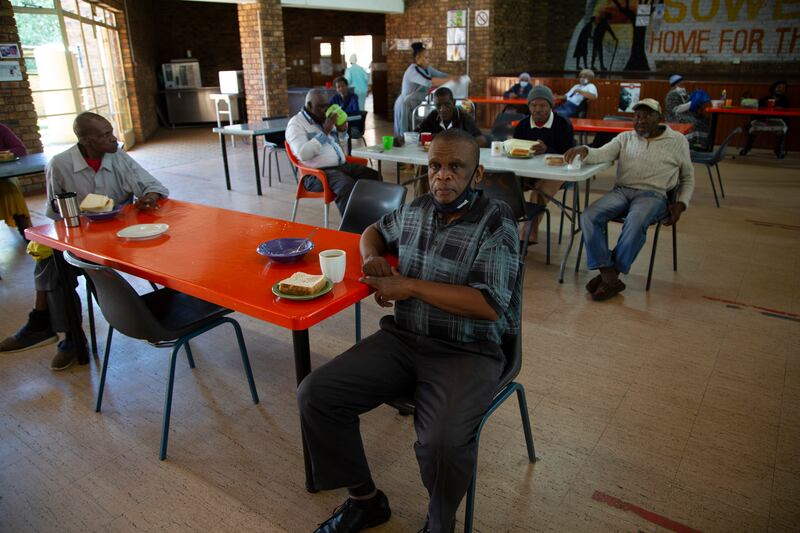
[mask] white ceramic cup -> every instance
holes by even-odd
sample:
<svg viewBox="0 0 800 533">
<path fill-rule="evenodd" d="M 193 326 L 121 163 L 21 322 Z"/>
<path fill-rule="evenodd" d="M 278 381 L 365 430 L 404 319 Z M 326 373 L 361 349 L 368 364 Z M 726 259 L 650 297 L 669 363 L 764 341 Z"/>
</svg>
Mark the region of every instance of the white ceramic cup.
<svg viewBox="0 0 800 533">
<path fill-rule="evenodd" d="M 344 278 L 346 267 L 346 251 L 338 249 L 325 250 L 319 253 L 319 259 L 322 272 L 333 283 L 340 283 Z"/>
<path fill-rule="evenodd" d="M 503 153 L 503 142 L 499 141 L 493 141 L 491 144 L 491 155 L 494 156 L 501 156 Z"/>
</svg>

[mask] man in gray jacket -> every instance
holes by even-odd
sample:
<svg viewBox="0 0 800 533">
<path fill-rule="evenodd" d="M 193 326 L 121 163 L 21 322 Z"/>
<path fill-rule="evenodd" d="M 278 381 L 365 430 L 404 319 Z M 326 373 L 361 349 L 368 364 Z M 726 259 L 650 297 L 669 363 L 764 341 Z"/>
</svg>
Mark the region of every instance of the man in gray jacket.
<svg viewBox="0 0 800 533">
<path fill-rule="evenodd" d="M 116 207 L 134 201 L 138 209 L 158 209 L 158 199 L 168 196 L 168 190 L 158 181 L 123 151 L 119 151 L 112 125 L 102 116 L 89 112 L 78 114 L 73 124 L 73 129 L 78 140 L 77 144 L 52 158 L 45 169 L 48 202 L 47 215 L 57 221 L 61 216 L 54 211 L 50 201 L 59 193 L 75 191 L 79 203 L 90 193 L 105 195 L 113 200 Z M 70 366 L 76 359 L 79 343 L 86 343 L 85 336 L 81 335 L 81 339 L 72 339 L 64 312 L 65 304 L 53 257 L 48 251 L 38 257 L 34 273 L 34 281 L 36 292 L 34 309 L 29 314 L 28 322 L 14 334 L 0 342 L 0 352 L 16 352 L 48 344 L 57 340 L 56 332 L 66 332 L 65 339 L 59 342 L 56 354 L 51 363 L 52 370 L 61 370 Z M 73 287 L 77 285 L 76 271 L 69 268 L 69 277 Z"/>
<path fill-rule="evenodd" d="M 626 274 L 645 242 L 648 225 L 669 216 L 666 225 L 675 224 L 688 206 L 694 187 L 694 170 L 691 162 L 688 142 L 684 136 L 661 123 L 661 107 L 655 99 L 642 99 L 635 107 L 634 130 L 622 133 L 601 148 L 594 149 L 584 146 L 572 148 L 565 153 L 566 162 L 571 162 L 578 154 L 588 164 L 617 161 L 617 175 L 613 189 L 588 207 L 581 217 L 581 227 L 586 245 L 588 268 L 600 270 L 600 274 L 588 282 L 586 288 L 594 300 L 602 301 L 612 297 L 625 289 L 625 285 L 619 278 L 619 274 Z M 626 220 L 614 251 L 609 250 L 604 233 L 608 222 L 623 215 Z M 678 187 L 675 201 L 671 204 L 666 193 Z"/>
</svg>

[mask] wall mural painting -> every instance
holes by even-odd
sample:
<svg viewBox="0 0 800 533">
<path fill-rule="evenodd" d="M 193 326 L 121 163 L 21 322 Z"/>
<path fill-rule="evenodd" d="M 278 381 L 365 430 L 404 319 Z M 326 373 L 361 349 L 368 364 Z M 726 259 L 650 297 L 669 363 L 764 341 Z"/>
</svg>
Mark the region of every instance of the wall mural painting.
<svg viewBox="0 0 800 533">
<path fill-rule="evenodd" d="M 800 2 L 791 0 L 586 0 L 584 15 L 574 29 L 564 63 L 565 70 L 588 68 L 598 71 L 644 71 L 657 70 L 658 61 L 700 62 L 746 62 L 759 61 L 796 62 L 800 60 Z"/>
</svg>

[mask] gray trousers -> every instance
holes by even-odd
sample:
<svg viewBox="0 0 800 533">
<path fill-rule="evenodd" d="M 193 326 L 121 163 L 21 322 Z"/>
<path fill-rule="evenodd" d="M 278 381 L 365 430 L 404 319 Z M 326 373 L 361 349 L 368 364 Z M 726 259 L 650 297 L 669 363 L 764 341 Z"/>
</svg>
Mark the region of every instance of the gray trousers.
<svg viewBox="0 0 800 533">
<path fill-rule="evenodd" d="M 55 260 L 52 256 L 36 262 L 34 271 L 34 284 L 36 290 L 46 292 L 48 308 L 53 332 L 69 332 L 69 326 L 66 314 L 66 304 L 56 268 Z M 73 287 L 77 287 L 77 270 L 66 264 L 67 274 Z M 79 309 L 81 304 L 78 294 L 73 289 L 72 293 Z M 54 254 L 61 253 L 54 250 Z M 82 315 L 79 313 L 79 321 Z"/>
<path fill-rule="evenodd" d="M 322 169 L 326 174 L 329 186 L 336 196 L 335 202 L 341 215 L 343 215 L 351 192 L 357 180 L 364 179 L 380 180 L 380 175 L 376 170 L 362 165 L 349 163 L 335 167 L 330 167 Z M 322 192 L 322 185 L 316 177 L 312 176 L 304 176 L 304 186 L 307 190 L 315 192 Z"/>
<path fill-rule="evenodd" d="M 414 418 L 417 440 L 414 445 L 422 480 L 430 496 L 428 512 L 430 532 L 449 532 L 459 505 L 466 492 L 477 457 L 476 434 L 478 424 L 491 402 L 504 365 L 504 357 L 499 346 L 492 343 L 457 343 L 421 336 L 399 328 L 390 315 L 381 319 L 381 329 L 307 376 L 299 386 L 298 393 L 302 431 L 310 453 L 314 486 L 321 490 L 357 486 L 371 479 L 359 429 L 359 415 L 404 395 L 413 394 L 416 407 Z"/>
</svg>

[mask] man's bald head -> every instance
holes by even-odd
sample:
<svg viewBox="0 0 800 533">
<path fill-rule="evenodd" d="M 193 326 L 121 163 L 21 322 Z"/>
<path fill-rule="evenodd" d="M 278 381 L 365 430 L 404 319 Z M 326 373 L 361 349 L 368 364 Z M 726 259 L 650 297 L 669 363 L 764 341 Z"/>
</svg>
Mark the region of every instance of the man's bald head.
<svg viewBox="0 0 800 533">
<path fill-rule="evenodd" d="M 322 124 L 325 120 L 325 113 L 329 107 L 329 103 L 325 92 L 320 89 L 312 89 L 306 94 L 305 107 L 306 111 L 319 123 Z"/>
<path fill-rule="evenodd" d="M 116 152 L 118 148 L 117 140 L 113 133 L 113 128 L 110 122 L 101 115 L 91 112 L 82 112 L 75 119 L 73 123 L 73 131 L 78 139 L 78 143 L 84 150 L 85 154 L 93 158 L 102 157 L 102 154 Z"/>
</svg>

